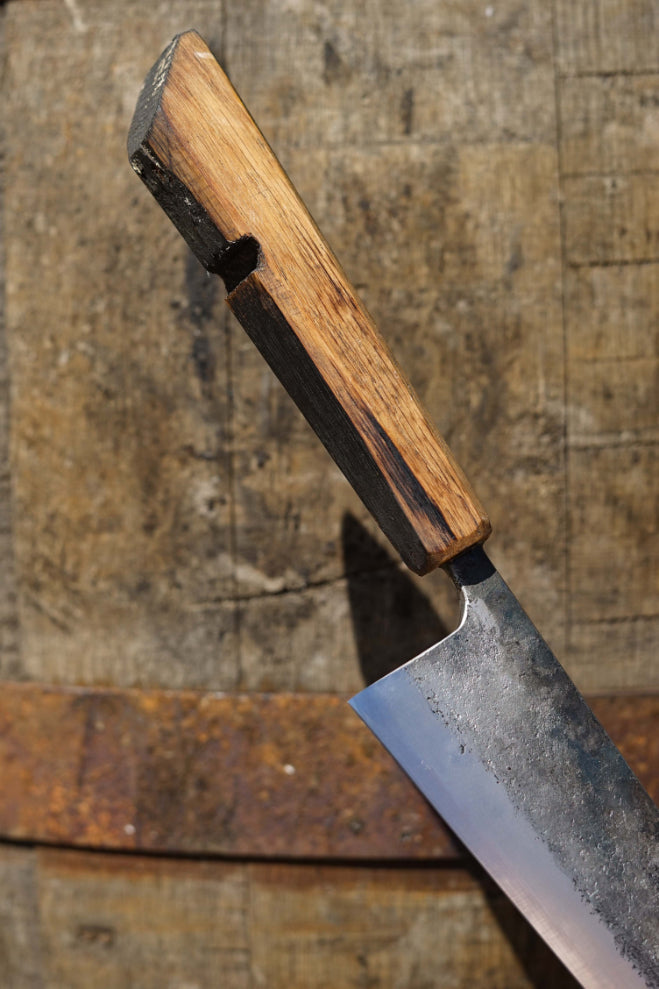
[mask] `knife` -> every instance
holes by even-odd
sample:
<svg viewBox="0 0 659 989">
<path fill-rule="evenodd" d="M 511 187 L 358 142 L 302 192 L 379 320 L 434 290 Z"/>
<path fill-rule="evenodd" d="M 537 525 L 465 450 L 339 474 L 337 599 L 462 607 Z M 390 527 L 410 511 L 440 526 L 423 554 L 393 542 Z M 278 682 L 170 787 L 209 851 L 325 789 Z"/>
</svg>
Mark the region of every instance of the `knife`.
<svg viewBox="0 0 659 989">
<path fill-rule="evenodd" d="M 128 140 L 129 161 L 207 270 L 224 278 L 230 307 L 408 566 L 420 575 L 442 565 L 465 598 L 462 622 L 455 633 L 352 698 L 351 704 L 446 821 L 586 989 L 659 988 L 659 813 L 481 547 L 490 532 L 489 520 L 465 476 L 423 410 L 332 253 L 242 102 L 202 38 L 193 31 L 175 37 L 151 70 L 140 93 Z"/>
</svg>

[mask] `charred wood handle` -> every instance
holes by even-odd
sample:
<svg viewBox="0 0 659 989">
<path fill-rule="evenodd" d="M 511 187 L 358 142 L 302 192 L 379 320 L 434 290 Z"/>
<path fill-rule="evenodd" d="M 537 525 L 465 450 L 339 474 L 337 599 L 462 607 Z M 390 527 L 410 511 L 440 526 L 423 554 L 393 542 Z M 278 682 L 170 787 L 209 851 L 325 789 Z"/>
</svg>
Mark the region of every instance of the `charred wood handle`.
<svg viewBox="0 0 659 989">
<path fill-rule="evenodd" d="M 129 161 L 208 270 L 223 276 L 228 292 L 228 304 L 408 566 L 418 573 L 425 573 L 485 539 L 490 530 L 488 519 L 443 440 L 433 428 L 328 246 L 273 153 L 206 44 L 195 31 L 176 36 L 149 74 L 139 98 L 128 140 Z"/>
</svg>

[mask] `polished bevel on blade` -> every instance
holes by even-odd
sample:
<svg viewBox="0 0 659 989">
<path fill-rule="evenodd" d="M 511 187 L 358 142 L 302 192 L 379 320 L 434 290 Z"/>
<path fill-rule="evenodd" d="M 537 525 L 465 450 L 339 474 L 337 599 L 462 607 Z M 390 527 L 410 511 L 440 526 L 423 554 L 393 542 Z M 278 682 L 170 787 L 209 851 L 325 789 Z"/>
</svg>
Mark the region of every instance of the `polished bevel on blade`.
<svg viewBox="0 0 659 989">
<path fill-rule="evenodd" d="M 481 548 L 465 554 L 451 565 L 453 579 L 461 586 L 466 602 L 462 623 L 456 632 L 412 661 L 358 694 L 350 703 L 446 821 L 586 989 L 659 988 L 659 812 Z"/>
</svg>

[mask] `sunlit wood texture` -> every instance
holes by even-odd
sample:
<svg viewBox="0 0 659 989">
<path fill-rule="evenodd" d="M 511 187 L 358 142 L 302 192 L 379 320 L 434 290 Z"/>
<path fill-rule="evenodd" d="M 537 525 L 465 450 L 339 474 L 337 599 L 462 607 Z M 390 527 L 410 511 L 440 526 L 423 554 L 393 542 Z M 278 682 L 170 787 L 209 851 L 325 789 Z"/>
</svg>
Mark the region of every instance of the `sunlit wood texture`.
<svg viewBox="0 0 659 989">
<path fill-rule="evenodd" d="M 0 673 L 7 679 L 138 688 L 350 693 L 376 672 L 429 644 L 457 619 L 453 593 L 441 574 L 406 582 L 357 498 L 224 304 L 221 281 L 208 276 L 126 164 L 125 136 L 145 74 L 175 33 L 194 26 L 207 38 L 332 245 L 383 335 L 486 506 L 495 527 L 488 549 L 581 688 L 591 694 L 658 690 L 656 340 L 659 321 L 657 192 L 659 63 L 656 3 L 646 0 L 579 0 L 437 3 L 174 0 L 167 5 L 13 0 L 0 8 L 4 34 L 3 180 L 6 353 L 0 349 L 0 442 L 13 451 L 0 483 Z M 11 989 L 43 985 L 208 984 L 248 984 L 244 954 L 234 964 L 225 948 L 254 944 L 251 985 L 337 987 L 439 985 L 443 988 L 565 986 L 522 924 L 494 910 L 485 888 L 464 872 L 439 894 L 443 874 L 385 870 L 282 869 L 265 894 L 235 890 L 224 861 L 173 877 L 171 860 L 131 859 L 119 877 L 116 854 L 88 853 L 77 871 L 28 848 L 3 851 L 0 970 Z M 164 804 L 173 833 L 179 787 Z M 346 894 L 346 882 L 364 882 L 364 892 Z M 99 781 L 88 761 L 82 779 Z"/>
</svg>

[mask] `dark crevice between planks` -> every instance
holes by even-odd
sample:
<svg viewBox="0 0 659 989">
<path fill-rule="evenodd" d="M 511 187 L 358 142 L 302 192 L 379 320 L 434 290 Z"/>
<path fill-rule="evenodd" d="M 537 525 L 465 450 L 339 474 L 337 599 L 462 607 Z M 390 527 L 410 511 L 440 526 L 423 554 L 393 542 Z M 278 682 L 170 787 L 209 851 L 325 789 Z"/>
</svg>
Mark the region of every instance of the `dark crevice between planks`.
<svg viewBox="0 0 659 989">
<path fill-rule="evenodd" d="M 0 516 L 7 522 L 0 531 L 0 555 L 2 559 L 2 573 L 0 577 L 0 676 L 19 677 L 23 672 L 20 642 L 20 626 L 17 603 L 13 521 L 14 517 L 12 490 L 9 467 L 10 417 L 11 413 L 9 363 L 5 302 L 6 280 L 6 258 L 4 225 L 3 221 L 6 196 L 5 167 L 5 156 L 8 138 L 4 122 L 0 120 L 0 411 L 0 421 L 5 426 L 0 432 L 0 463 L 3 467 L 0 477 Z M 4 68 L 7 56 L 4 30 L 5 4 L 0 4 L 0 61 Z"/>
<path fill-rule="evenodd" d="M 558 72 L 557 76 L 560 81 L 572 79 L 591 78 L 640 77 L 654 77 L 659 76 L 659 69 L 653 68 L 636 70 L 630 69 L 600 70 L 586 70 L 567 72 Z"/>
<path fill-rule="evenodd" d="M 552 34 L 553 90 L 556 138 L 556 178 L 560 249 L 560 274 L 562 353 L 563 370 L 562 385 L 563 425 L 562 440 L 563 502 L 564 521 L 563 580 L 564 622 L 563 651 L 566 655 L 573 621 L 572 607 L 571 526 L 570 460 L 569 455 L 570 443 L 568 405 L 570 393 L 570 376 L 566 284 L 567 254 L 563 180 L 561 160 L 562 148 L 562 133 L 560 91 L 560 74 L 558 70 L 559 37 L 556 0 L 552 0 L 551 12 Z"/>
</svg>

